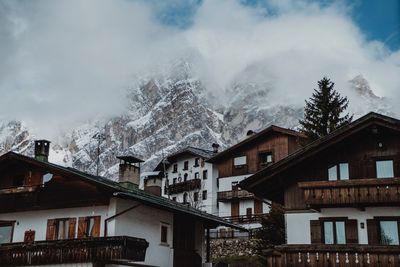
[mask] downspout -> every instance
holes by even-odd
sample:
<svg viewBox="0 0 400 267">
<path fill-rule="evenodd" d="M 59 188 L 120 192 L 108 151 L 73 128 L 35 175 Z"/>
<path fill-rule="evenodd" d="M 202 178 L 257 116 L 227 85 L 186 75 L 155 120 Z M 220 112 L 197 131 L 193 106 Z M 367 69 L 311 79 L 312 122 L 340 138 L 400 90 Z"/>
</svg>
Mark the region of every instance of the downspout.
<svg viewBox="0 0 400 267">
<path fill-rule="evenodd" d="M 114 219 L 119 216 L 125 214 L 125 213 L 138 207 L 142 205 L 141 204 L 137 204 L 133 206 L 118 213 L 117 213 L 114 215 L 105 219 L 104 222 L 104 237 L 107 237 L 108 233 L 108 223 L 109 221 Z"/>
</svg>

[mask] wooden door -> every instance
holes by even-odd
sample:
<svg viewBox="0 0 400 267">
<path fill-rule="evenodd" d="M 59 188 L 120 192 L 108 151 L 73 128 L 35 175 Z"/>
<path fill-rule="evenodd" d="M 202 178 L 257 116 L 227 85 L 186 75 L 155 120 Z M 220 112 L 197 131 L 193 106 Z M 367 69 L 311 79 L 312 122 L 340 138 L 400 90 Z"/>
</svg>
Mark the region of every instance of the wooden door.
<svg viewBox="0 0 400 267">
<path fill-rule="evenodd" d="M 176 267 L 188 267 L 186 266 L 200 267 L 202 260 L 201 256 L 195 251 L 195 225 L 196 221 L 185 216 L 174 215 L 173 232 L 174 263 L 173 266 Z"/>
<path fill-rule="evenodd" d="M 240 218 L 238 218 L 240 213 L 239 212 L 239 201 L 232 201 L 231 204 L 231 216 L 233 220 L 234 221 L 236 221 Z"/>
<path fill-rule="evenodd" d="M 262 205 L 262 201 L 257 199 L 255 199 L 254 202 L 254 213 L 257 214 L 262 214 L 263 212 Z"/>
</svg>

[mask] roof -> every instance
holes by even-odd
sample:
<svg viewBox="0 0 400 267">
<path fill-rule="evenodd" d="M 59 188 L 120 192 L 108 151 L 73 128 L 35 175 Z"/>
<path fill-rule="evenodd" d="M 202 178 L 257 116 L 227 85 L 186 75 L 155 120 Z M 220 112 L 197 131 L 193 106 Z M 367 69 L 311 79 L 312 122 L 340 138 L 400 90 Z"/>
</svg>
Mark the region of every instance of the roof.
<svg viewBox="0 0 400 267">
<path fill-rule="evenodd" d="M 118 197 L 127 198 L 138 201 L 144 204 L 165 210 L 175 213 L 184 214 L 195 217 L 199 219 L 215 226 L 222 225 L 243 230 L 245 229 L 235 224 L 229 222 L 221 218 L 201 211 L 192 207 L 181 204 L 160 196 L 156 196 L 139 189 L 128 189 L 122 186 L 117 182 L 111 180 L 104 177 L 92 175 L 69 167 L 65 167 L 52 163 L 40 161 L 33 158 L 12 152 L 8 152 L 0 157 L 0 163 L 6 160 L 11 159 L 22 161 L 51 170 L 59 171 L 59 172 L 72 175 L 90 183 L 94 183 L 112 191 L 114 196 Z"/>
<path fill-rule="evenodd" d="M 377 113 L 371 112 L 347 125 L 342 127 L 327 135 L 307 145 L 283 159 L 263 169 L 244 180 L 240 184 L 241 187 L 256 194 L 261 196 L 265 195 L 266 190 L 274 191 L 274 185 L 283 184 L 281 183 L 276 183 L 275 178 L 284 171 L 302 162 L 312 156 L 326 149 L 343 140 L 353 134 L 373 125 L 379 125 L 395 129 L 400 131 L 400 120 Z M 259 185 L 267 183 L 272 186 L 267 187 Z"/>
<path fill-rule="evenodd" d="M 274 133 L 278 133 L 291 136 L 303 138 L 307 137 L 302 133 L 289 129 L 280 127 L 278 126 L 272 125 L 257 133 L 251 135 L 242 141 L 217 154 L 210 158 L 208 161 L 213 163 L 218 162 L 222 159 L 225 158 L 238 149 L 250 144 L 250 143 L 255 142 L 269 134 Z"/>
<path fill-rule="evenodd" d="M 171 163 L 174 162 L 180 157 L 186 154 L 190 154 L 189 155 L 201 157 L 207 159 L 211 158 L 211 157 L 216 154 L 212 151 L 194 147 L 189 146 L 169 155 L 166 158 L 168 162 L 167 164 L 166 162 L 166 167 L 170 166 Z M 163 171 L 162 165 L 163 161 L 164 160 L 161 160 L 154 170 L 157 171 Z"/>
</svg>

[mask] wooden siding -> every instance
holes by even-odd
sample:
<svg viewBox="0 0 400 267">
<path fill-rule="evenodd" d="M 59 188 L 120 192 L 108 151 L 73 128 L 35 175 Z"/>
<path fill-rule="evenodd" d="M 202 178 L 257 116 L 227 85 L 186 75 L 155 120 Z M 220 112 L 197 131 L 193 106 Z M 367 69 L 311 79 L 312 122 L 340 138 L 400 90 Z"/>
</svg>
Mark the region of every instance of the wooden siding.
<svg viewBox="0 0 400 267">
<path fill-rule="evenodd" d="M 363 187 L 353 187 L 342 189 L 335 189 L 332 193 L 338 196 L 332 196 L 331 192 L 327 187 L 321 192 L 317 189 L 303 193 L 302 189 L 296 185 L 299 182 L 309 182 L 324 181 L 330 186 L 336 183 L 328 183 L 328 168 L 339 163 L 348 163 L 349 169 L 349 181 L 337 181 L 338 186 L 342 182 L 345 184 L 355 180 L 376 178 L 376 169 L 375 164 L 376 160 L 382 160 L 389 159 L 393 160 L 394 177 L 400 177 L 400 144 L 399 133 L 390 129 L 377 126 L 377 134 L 373 133 L 372 128 L 368 128 L 323 151 L 282 173 L 279 179 L 286 188 L 282 198 L 287 209 L 298 209 L 305 208 L 305 201 L 304 197 L 306 196 L 309 205 L 315 195 L 315 202 L 325 202 L 335 204 L 350 204 L 364 202 L 368 203 L 368 198 L 363 193 L 373 197 L 372 202 L 388 203 L 388 198 L 397 201 L 397 186 L 389 185 L 385 185 L 385 188 L 378 188 L 378 184 L 367 186 L 369 189 L 359 189 Z M 370 183 L 366 179 L 359 185 Z M 390 187 L 386 191 L 386 186 Z M 278 195 L 275 199 L 280 199 Z M 338 199 L 340 194 L 341 201 Z"/>
<path fill-rule="evenodd" d="M 391 267 L 400 266 L 400 246 L 380 246 L 358 245 L 284 245 L 277 247 L 273 250 L 266 251 L 267 267 L 313 267 L 318 266 L 335 267 L 339 267 L 343 266 L 350 267 L 372 266 L 377 267 Z"/>
<path fill-rule="evenodd" d="M 218 169 L 220 178 L 225 177 L 241 175 L 249 174 L 254 173 L 263 168 L 260 163 L 259 154 L 265 152 L 272 152 L 274 162 L 278 161 L 287 156 L 289 152 L 289 137 L 286 135 L 275 133 L 268 137 L 263 140 L 254 144 L 250 144 L 233 152 L 231 157 L 225 159 L 218 163 L 217 164 Z M 246 156 L 247 165 L 240 168 L 235 168 L 233 161 L 234 157 Z"/>
</svg>

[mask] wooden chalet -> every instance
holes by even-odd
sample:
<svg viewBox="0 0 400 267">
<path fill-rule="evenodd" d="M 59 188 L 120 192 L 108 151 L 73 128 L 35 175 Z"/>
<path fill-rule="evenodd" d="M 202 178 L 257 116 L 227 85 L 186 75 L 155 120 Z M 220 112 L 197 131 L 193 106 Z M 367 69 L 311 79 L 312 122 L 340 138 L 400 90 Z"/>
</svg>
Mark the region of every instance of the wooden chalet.
<svg viewBox="0 0 400 267">
<path fill-rule="evenodd" d="M 208 160 L 216 166 L 218 170 L 218 182 L 219 190 L 217 198 L 219 205 L 219 215 L 231 221 L 246 225 L 247 228 L 255 228 L 260 227 L 261 216 L 269 211 L 269 207 L 264 203 L 262 198 L 258 198 L 254 194 L 242 189 L 238 185 L 242 180 L 293 153 L 300 148 L 300 143 L 306 136 L 296 131 L 273 125 L 257 133 L 249 131 L 246 138 L 242 141 L 223 151 L 217 154 Z"/>
<path fill-rule="evenodd" d="M 400 266 L 400 207 L 400 120 L 375 113 L 369 113 L 363 117 L 302 148 L 296 152 L 258 172 L 241 182 L 240 186 L 260 197 L 270 199 L 283 205 L 285 209 L 287 244 L 268 251 L 268 266 L 291 266 L 295 267 L 316 266 Z"/>
<path fill-rule="evenodd" d="M 64 167 L 47 162 L 50 142 L 43 140 L 35 141 L 35 159 L 11 152 L 4 154 L 0 158 L 0 266 L 67 266 L 94 266 L 98 267 L 115 266 L 200 266 L 209 260 L 209 240 L 204 239 L 204 232 L 220 225 L 232 227 L 236 226 L 217 217 L 138 189 L 136 167 L 125 165 L 131 164 L 132 158 L 122 158 L 120 183 L 105 178 L 84 173 L 72 168 Z"/>
</svg>

